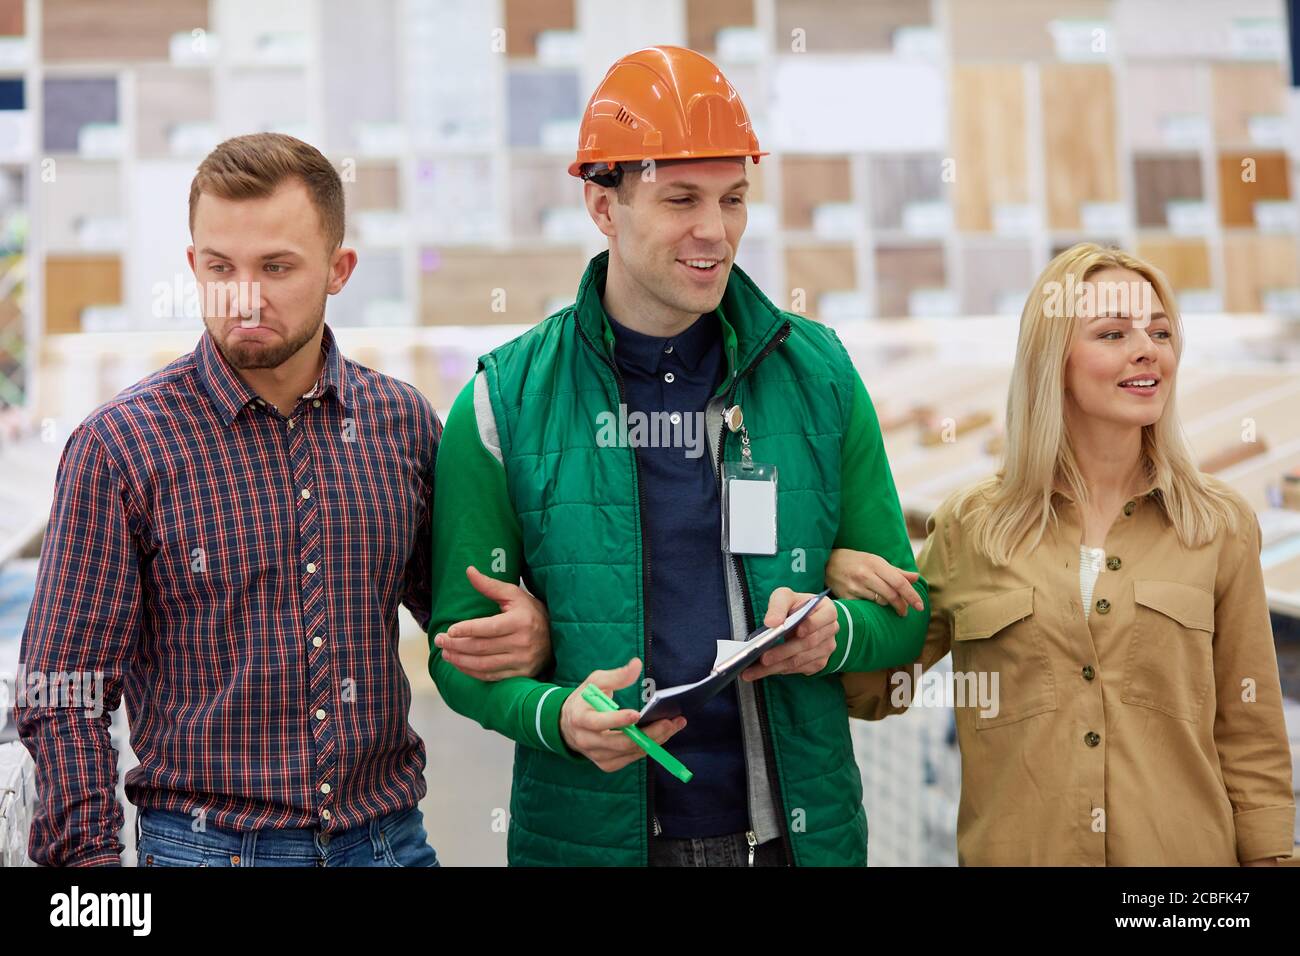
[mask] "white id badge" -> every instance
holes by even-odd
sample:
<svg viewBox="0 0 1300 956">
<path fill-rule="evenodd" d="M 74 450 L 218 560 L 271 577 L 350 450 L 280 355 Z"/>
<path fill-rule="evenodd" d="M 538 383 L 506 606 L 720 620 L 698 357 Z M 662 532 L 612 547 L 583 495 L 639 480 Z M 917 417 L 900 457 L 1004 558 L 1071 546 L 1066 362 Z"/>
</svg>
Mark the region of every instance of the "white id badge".
<svg viewBox="0 0 1300 956">
<path fill-rule="evenodd" d="M 722 500 L 723 521 L 722 534 L 722 547 L 724 552 L 731 554 L 772 555 L 777 554 L 777 470 L 774 465 L 758 463 L 723 462 Z"/>
</svg>

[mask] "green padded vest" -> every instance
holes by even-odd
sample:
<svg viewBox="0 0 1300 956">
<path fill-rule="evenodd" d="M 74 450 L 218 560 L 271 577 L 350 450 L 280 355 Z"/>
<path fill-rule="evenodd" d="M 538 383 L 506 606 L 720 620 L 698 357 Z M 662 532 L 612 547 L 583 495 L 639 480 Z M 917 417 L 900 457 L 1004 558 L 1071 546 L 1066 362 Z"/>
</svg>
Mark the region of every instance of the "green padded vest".
<svg viewBox="0 0 1300 956">
<path fill-rule="evenodd" d="M 644 553 L 638 466 L 633 448 L 598 445 L 600 413 L 616 413 L 623 397 L 601 298 L 608 261 L 606 252 L 590 261 L 574 303 L 480 359 L 496 420 L 510 499 L 521 526 L 526 583 L 548 608 L 558 684 L 575 686 L 595 670 L 617 667 L 638 655 L 654 675 L 645 597 L 658 571 Z M 739 588 L 731 604 L 750 630 L 778 586 L 811 593 L 823 589 L 824 568 L 838 530 L 841 494 L 841 448 L 852 404 L 856 371 L 835 333 L 814 321 L 778 310 L 740 269 L 733 266 L 720 311 L 727 364 L 726 379 L 708 408 L 713 459 L 740 460 L 740 436 L 720 427 L 723 406 L 741 404 L 755 459 L 778 467 L 778 554 L 735 558 Z M 840 675 L 779 675 L 758 681 L 757 700 L 777 810 L 797 865 L 866 865 L 867 826 Z M 652 812 L 646 760 L 609 775 L 584 759 L 516 746 L 507 855 L 512 865 L 645 865 Z M 615 695 L 621 707 L 641 707 L 640 681 Z"/>
</svg>

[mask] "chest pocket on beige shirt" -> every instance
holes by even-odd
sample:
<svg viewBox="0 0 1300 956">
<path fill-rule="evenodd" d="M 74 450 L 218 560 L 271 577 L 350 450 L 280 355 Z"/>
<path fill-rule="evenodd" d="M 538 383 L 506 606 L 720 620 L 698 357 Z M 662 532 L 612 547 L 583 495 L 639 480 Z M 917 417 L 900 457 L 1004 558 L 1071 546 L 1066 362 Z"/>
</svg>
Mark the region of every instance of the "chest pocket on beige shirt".
<svg viewBox="0 0 1300 956">
<path fill-rule="evenodd" d="M 1200 714 L 1213 681 L 1214 596 L 1207 590 L 1180 582 L 1145 580 L 1134 580 L 1135 616 L 1126 663 L 1122 696 L 1124 702 L 1152 708 L 1175 718 L 1192 721 Z"/>
<path fill-rule="evenodd" d="M 964 684 L 968 688 L 982 680 L 991 693 L 994 689 L 991 675 L 997 674 L 996 695 L 996 713 L 987 716 L 983 708 L 975 708 L 975 727 L 982 730 L 1009 724 L 1056 709 L 1057 705 L 1054 679 L 1043 635 L 1034 614 L 1034 588 L 1030 586 L 999 593 L 973 602 L 954 612 L 952 657 L 958 689 Z"/>
</svg>

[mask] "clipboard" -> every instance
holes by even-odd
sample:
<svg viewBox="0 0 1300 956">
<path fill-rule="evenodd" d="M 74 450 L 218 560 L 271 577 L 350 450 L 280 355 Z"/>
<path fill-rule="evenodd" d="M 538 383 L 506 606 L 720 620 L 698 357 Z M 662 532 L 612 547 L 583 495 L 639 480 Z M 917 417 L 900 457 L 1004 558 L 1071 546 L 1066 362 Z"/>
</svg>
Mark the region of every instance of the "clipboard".
<svg viewBox="0 0 1300 956">
<path fill-rule="evenodd" d="M 643 708 L 636 726 L 641 726 L 657 720 L 683 715 L 687 716 L 739 678 L 740 674 L 767 651 L 782 642 L 785 636 L 792 631 L 831 593 L 827 589 L 815 595 L 787 617 L 782 624 L 772 627 L 760 627 L 748 635 L 740 650 L 716 664 L 706 676 L 697 682 L 657 690 Z"/>
</svg>

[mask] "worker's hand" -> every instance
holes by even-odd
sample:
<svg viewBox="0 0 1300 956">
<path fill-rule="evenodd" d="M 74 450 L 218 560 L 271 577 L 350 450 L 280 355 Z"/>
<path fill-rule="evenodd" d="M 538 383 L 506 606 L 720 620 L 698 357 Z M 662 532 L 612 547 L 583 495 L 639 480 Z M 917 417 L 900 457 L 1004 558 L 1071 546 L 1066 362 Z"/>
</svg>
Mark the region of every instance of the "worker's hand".
<svg viewBox="0 0 1300 956">
<path fill-rule="evenodd" d="M 883 558 L 872 553 L 843 549 L 833 549 L 825 571 L 826 583 L 837 597 L 855 599 L 869 599 L 879 604 L 892 606 L 899 616 L 906 616 L 908 605 L 918 611 L 925 609 L 922 600 L 912 585 L 920 578 L 919 572 L 902 570 L 891 565 Z"/>
<path fill-rule="evenodd" d="M 616 670 L 596 670 L 570 694 L 561 710 L 560 729 L 562 738 L 571 749 L 586 756 L 604 772 L 614 772 L 646 756 L 645 751 L 619 729 L 637 723 L 640 714 L 637 710 L 625 709 L 609 712 L 598 711 L 582 698 L 582 690 L 589 684 L 594 684 L 612 697 L 615 691 L 633 684 L 641 670 L 641 660 L 634 658 Z M 663 744 L 686 725 L 685 716 L 655 721 L 641 728 L 651 739 Z"/>
<path fill-rule="evenodd" d="M 448 662 L 467 675 L 483 681 L 496 681 L 515 676 L 537 676 L 552 657 L 548 616 L 544 605 L 520 586 L 487 576 L 471 566 L 466 572 L 471 585 L 480 593 L 497 603 L 501 610 L 499 614 L 454 623 L 446 632 L 435 635 L 434 642 Z"/>
<path fill-rule="evenodd" d="M 799 624 L 791 634 L 787 634 L 783 643 L 764 653 L 757 662 L 742 672 L 742 678 L 753 681 L 775 674 L 816 674 L 824 668 L 835 648 L 835 638 L 839 628 L 835 606 L 830 600 L 823 600 L 813 612 Z M 763 624 L 767 627 L 777 627 L 795 610 L 816 594 L 797 593 L 784 586 L 772 592 Z"/>
</svg>

